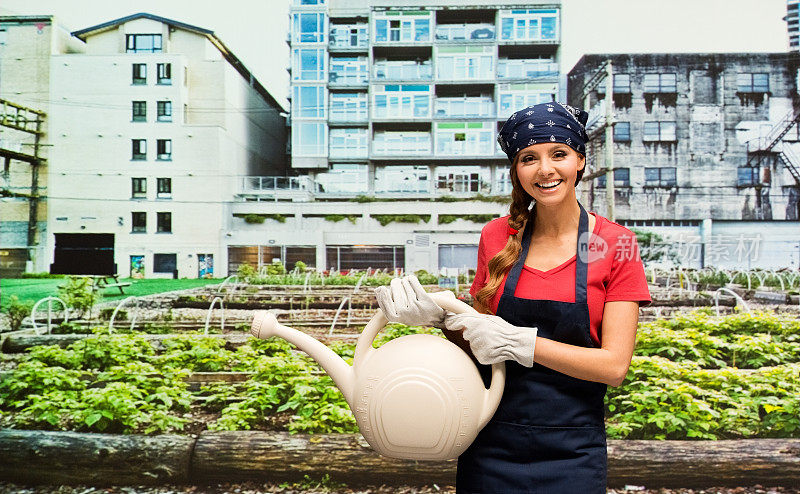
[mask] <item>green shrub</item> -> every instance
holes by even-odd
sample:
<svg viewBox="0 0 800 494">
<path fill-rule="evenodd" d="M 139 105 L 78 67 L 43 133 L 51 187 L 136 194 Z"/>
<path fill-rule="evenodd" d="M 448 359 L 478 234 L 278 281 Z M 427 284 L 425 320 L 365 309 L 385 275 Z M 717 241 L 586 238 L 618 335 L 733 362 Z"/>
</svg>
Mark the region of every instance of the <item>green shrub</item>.
<svg viewBox="0 0 800 494">
<path fill-rule="evenodd" d="M 91 278 L 87 277 L 76 277 L 72 276 L 67 278 L 66 284 L 58 286 L 60 299 L 62 298 L 70 308 L 80 311 L 83 316 L 90 316 L 92 309 L 101 298 L 99 291 L 93 290 L 93 283 Z"/>
<path fill-rule="evenodd" d="M 16 331 L 20 329 L 24 318 L 30 316 L 33 305 L 34 304 L 21 302 L 16 295 L 11 295 L 7 312 L 11 331 Z"/>
</svg>

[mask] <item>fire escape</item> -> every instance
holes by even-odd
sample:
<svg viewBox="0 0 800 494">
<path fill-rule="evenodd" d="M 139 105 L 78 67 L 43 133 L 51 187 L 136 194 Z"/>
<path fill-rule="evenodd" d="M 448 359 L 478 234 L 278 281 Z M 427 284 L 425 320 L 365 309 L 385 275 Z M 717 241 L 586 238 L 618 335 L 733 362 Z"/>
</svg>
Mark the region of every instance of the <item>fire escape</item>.
<svg viewBox="0 0 800 494">
<path fill-rule="evenodd" d="M 785 165 L 797 184 L 800 185 L 800 159 L 792 149 L 787 144 L 781 144 L 782 139 L 800 120 L 800 112 L 795 112 L 793 108 L 777 123 L 775 124 L 767 135 L 752 140 L 747 142 L 748 161 L 747 165 L 751 167 L 756 167 L 760 170 L 764 165 L 769 166 L 766 162 L 774 157 L 776 153 L 781 162 Z M 774 149 L 780 144 L 779 150 Z"/>
</svg>

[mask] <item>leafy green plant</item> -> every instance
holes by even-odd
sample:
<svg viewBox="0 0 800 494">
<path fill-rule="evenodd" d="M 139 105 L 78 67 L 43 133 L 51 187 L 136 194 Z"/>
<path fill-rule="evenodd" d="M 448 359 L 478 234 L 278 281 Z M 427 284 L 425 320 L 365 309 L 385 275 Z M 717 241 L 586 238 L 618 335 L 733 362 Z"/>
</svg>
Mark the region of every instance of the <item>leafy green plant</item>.
<svg viewBox="0 0 800 494">
<path fill-rule="evenodd" d="M 421 222 L 425 223 L 429 222 L 431 215 L 403 214 L 390 214 L 378 215 L 374 214 L 370 216 L 379 222 L 383 227 L 393 222 L 410 223 L 417 223 Z"/>
<path fill-rule="evenodd" d="M 21 302 L 16 295 L 11 295 L 7 313 L 11 331 L 16 331 L 20 329 L 24 318 L 30 316 L 31 311 L 33 304 Z"/>
<path fill-rule="evenodd" d="M 450 215 L 444 214 L 440 214 L 438 217 L 438 224 L 448 224 L 453 222 L 457 220 L 457 219 L 461 219 L 475 223 L 486 223 L 490 221 L 496 217 L 496 215 L 488 214 L 454 214 Z"/>
<path fill-rule="evenodd" d="M 238 266 L 237 271 L 237 275 L 240 280 L 245 282 L 249 282 L 255 278 L 257 274 L 256 269 L 251 265 L 247 263 L 243 263 Z"/>
<path fill-rule="evenodd" d="M 67 278 L 66 283 L 58 287 L 59 295 L 66 303 L 69 307 L 78 311 L 85 317 L 90 316 L 92 309 L 100 299 L 101 296 L 99 292 L 93 289 L 93 284 L 91 278 L 87 277 L 77 277 L 71 276 Z"/>
<path fill-rule="evenodd" d="M 267 275 L 286 275 L 286 269 L 284 265 L 281 261 L 275 260 L 271 264 L 267 265 Z"/>
<path fill-rule="evenodd" d="M 345 219 L 351 222 L 351 224 L 356 224 L 357 220 L 359 216 L 357 215 L 349 215 L 333 214 L 329 214 L 324 216 L 325 221 L 330 221 L 336 223 Z"/>
</svg>

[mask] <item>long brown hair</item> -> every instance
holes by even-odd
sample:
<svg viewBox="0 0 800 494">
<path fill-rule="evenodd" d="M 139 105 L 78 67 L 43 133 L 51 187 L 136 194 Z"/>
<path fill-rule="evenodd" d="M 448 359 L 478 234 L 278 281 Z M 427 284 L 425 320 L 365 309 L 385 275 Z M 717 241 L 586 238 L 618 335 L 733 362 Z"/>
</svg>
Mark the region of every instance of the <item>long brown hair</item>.
<svg viewBox="0 0 800 494">
<path fill-rule="evenodd" d="M 522 236 L 529 216 L 529 208 L 533 198 L 523 188 L 517 175 L 517 162 L 516 157 L 510 168 L 510 178 L 512 185 L 510 213 L 507 224 L 519 232 L 514 235 L 510 235 L 504 248 L 493 257 L 488 263 L 488 270 L 489 278 L 487 284 L 476 293 L 476 299 L 492 314 L 491 303 L 506 274 L 517 260 L 521 249 Z M 575 187 L 580 182 L 586 167 L 584 154 L 578 153 L 579 157 L 584 158 L 584 167 L 577 172 Z"/>
</svg>

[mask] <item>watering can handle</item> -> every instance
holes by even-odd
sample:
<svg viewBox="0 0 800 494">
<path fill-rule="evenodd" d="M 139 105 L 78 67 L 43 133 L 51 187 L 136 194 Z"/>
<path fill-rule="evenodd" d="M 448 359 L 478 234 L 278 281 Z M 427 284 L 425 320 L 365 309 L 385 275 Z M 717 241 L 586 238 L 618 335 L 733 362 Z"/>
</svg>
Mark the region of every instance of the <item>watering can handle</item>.
<svg viewBox="0 0 800 494">
<path fill-rule="evenodd" d="M 506 371 L 504 362 L 492 364 L 492 374 L 490 388 L 486 390 L 485 405 L 479 420 L 479 427 L 482 428 L 487 423 L 494 413 L 500 401 L 504 388 Z M 358 339 L 354 355 L 354 367 L 370 353 L 375 350 L 372 346 L 374 339 L 389 321 L 381 310 L 378 310 L 362 332 Z M 452 291 L 446 290 L 428 294 L 440 307 L 451 312 L 457 313 L 479 314 L 474 308 L 456 298 Z"/>
</svg>

